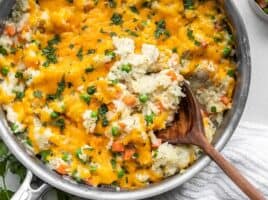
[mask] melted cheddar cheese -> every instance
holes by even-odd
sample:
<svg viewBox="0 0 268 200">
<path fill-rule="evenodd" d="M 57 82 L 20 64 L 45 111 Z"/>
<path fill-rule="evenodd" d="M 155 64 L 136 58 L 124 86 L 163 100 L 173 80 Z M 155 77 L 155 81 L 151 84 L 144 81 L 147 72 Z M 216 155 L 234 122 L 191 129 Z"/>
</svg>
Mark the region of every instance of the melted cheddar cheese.
<svg viewBox="0 0 268 200">
<path fill-rule="evenodd" d="M 153 132 L 165 128 L 177 109 L 178 101 L 169 107 L 162 100 L 161 94 L 169 90 L 179 93 L 179 85 L 184 78 L 189 80 L 199 100 L 204 106 L 204 121 L 207 137 L 211 140 L 216 127 L 211 121 L 220 122 L 223 112 L 231 107 L 232 94 L 235 82 L 234 75 L 235 64 L 233 60 L 233 38 L 224 14 L 215 0 L 194 0 L 190 1 L 176 0 L 61 0 L 54 1 L 44 0 L 29 0 L 24 2 L 26 6 L 21 15 L 22 19 L 18 22 L 9 21 L 0 41 L 0 61 L 1 73 L 0 102 L 6 112 L 11 129 L 27 146 L 49 166 L 60 174 L 70 176 L 77 180 L 93 186 L 106 185 L 113 185 L 129 189 L 139 188 L 162 179 L 188 167 L 198 157 L 195 148 L 191 146 L 177 146 L 173 153 L 183 160 L 178 165 L 173 164 L 170 168 L 163 152 L 176 147 L 164 145 L 156 138 Z M 169 77 L 170 85 L 152 97 L 146 92 L 131 92 L 123 86 L 129 87 L 127 79 L 106 79 L 115 75 L 114 69 L 120 69 L 126 74 L 134 70 L 134 66 L 127 63 L 117 66 L 117 63 L 127 59 L 123 52 L 128 44 L 133 42 L 135 46 L 131 56 L 140 58 L 156 59 L 154 68 L 143 73 L 144 88 L 138 80 L 143 80 L 140 76 L 132 82 L 134 91 L 149 90 L 149 82 L 157 84 Z M 152 110 L 162 110 L 158 113 L 138 110 L 147 103 L 149 107 L 149 99 L 153 97 Z M 116 39 L 123 43 L 119 49 L 115 47 Z M 156 73 L 155 78 L 158 82 L 149 77 L 150 73 Z M 124 112 L 129 110 L 131 114 L 123 119 Z M 178 94 L 175 98 L 179 98 L 184 94 Z M 132 120 L 134 124 L 127 124 Z"/>
</svg>

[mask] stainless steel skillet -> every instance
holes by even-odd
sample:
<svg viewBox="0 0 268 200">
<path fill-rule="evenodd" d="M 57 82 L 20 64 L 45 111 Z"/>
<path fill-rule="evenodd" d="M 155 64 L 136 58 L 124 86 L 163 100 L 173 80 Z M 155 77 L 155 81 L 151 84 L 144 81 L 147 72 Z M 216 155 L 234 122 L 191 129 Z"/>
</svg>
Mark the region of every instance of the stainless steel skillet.
<svg viewBox="0 0 268 200">
<path fill-rule="evenodd" d="M 40 161 L 34 156 L 29 154 L 24 147 L 9 130 L 2 110 L 0 110 L 0 135 L 10 150 L 25 167 L 29 170 L 27 176 L 18 193 L 12 198 L 15 200 L 31 200 L 36 199 L 48 188 L 48 184 L 59 189 L 77 196 L 90 199 L 112 200 L 135 199 L 141 199 L 151 197 L 166 192 L 179 186 L 187 181 L 209 164 L 210 159 L 206 156 L 201 157 L 196 163 L 186 170 L 185 174 L 178 174 L 166 179 L 160 183 L 154 184 L 142 189 L 131 191 L 118 191 L 108 188 L 92 188 L 88 186 L 70 181 L 50 170 Z M 237 45 L 237 56 L 238 66 L 237 82 L 234 97 L 233 108 L 226 113 L 225 117 L 214 138 L 213 143 L 218 150 L 222 149 L 231 137 L 238 124 L 246 104 L 250 83 L 251 66 L 250 55 L 249 42 L 244 23 L 235 6 L 231 0 L 227 0 L 223 2 L 225 10 L 227 13 L 234 29 L 234 33 Z M 31 188 L 30 184 L 32 177 L 32 173 L 47 183 L 35 190 Z M 0 13 L 7 11 L 11 4 L 0 4 Z"/>
</svg>

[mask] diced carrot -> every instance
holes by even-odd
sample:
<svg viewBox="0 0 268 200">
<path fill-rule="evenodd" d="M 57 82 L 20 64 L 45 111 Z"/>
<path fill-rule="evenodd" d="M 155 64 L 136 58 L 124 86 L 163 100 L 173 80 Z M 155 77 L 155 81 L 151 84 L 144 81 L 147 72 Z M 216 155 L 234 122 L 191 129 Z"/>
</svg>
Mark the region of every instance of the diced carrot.
<svg viewBox="0 0 268 200">
<path fill-rule="evenodd" d="M 123 101 L 126 105 L 130 106 L 134 106 L 136 103 L 136 97 L 132 95 L 127 96 L 123 97 Z"/>
<path fill-rule="evenodd" d="M 228 97 L 224 96 L 221 97 L 221 102 L 226 105 L 228 105 L 230 101 Z"/>
<path fill-rule="evenodd" d="M 173 81 L 177 80 L 177 76 L 175 72 L 172 70 L 171 70 L 167 72 L 167 74 L 171 79 Z"/>
<path fill-rule="evenodd" d="M 112 145 L 112 151 L 115 152 L 123 152 L 125 150 L 124 146 L 121 142 L 117 141 L 115 141 Z"/>
<path fill-rule="evenodd" d="M 67 170 L 68 166 L 63 164 L 61 164 L 56 170 L 59 174 L 66 175 L 67 174 Z"/>
<path fill-rule="evenodd" d="M 91 178 L 87 178 L 85 179 L 84 180 L 85 184 L 90 185 L 88 186 L 93 186 Z"/>
<path fill-rule="evenodd" d="M 134 154 L 135 153 L 135 149 L 131 148 L 132 149 L 126 149 L 124 153 L 123 159 L 126 160 L 130 160 Z"/>
<path fill-rule="evenodd" d="M 208 47 L 208 43 L 204 41 L 202 41 L 201 44 L 202 47 L 204 48 Z"/>
<path fill-rule="evenodd" d="M 164 111 L 165 109 L 165 108 L 162 103 L 163 102 L 159 101 L 156 103 L 158 108 L 160 111 Z"/>
<path fill-rule="evenodd" d="M 118 126 L 119 125 L 121 129 L 125 129 L 126 128 L 126 124 L 122 122 L 118 122 Z"/>
<path fill-rule="evenodd" d="M 14 36 L 16 34 L 16 30 L 15 25 L 11 24 L 7 24 L 5 27 L 5 33 L 10 36 Z"/>
<path fill-rule="evenodd" d="M 108 105 L 108 109 L 111 110 L 112 110 L 116 109 L 115 105 L 113 104 L 115 103 L 109 103 Z"/>
<path fill-rule="evenodd" d="M 157 139 L 153 144 L 152 142 L 152 147 L 155 148 L 159 147 L 161 145 L 162 141 L 161 139 L 157 138 Z"/>
</svg>

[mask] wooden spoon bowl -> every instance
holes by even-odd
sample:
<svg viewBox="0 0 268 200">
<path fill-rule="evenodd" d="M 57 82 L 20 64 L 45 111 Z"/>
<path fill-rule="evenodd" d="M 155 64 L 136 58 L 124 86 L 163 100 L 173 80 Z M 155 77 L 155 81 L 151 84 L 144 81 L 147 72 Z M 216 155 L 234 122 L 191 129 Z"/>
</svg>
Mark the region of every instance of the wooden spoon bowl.
<svg viewBox="0 0 268 200">
<path fill-rule="evenodd" d="M 250 199 L 255 200 L 265 200 L 264 195 L 253 186 L 245 177 L 241 175 L 239 171 L 229 162 L 210 144 L 205 136 L 203 121 L 199 104 L 196 99 L 188 84 L 184 83 L 183 87 L 183 91 L 187 97 L 182 98 L 180 105 L 180 108 L 178 112 L 172 125 L 166 129 L 160 131 L 156 133 L 157 137 L 162 139 L 162 141 L 167 142 L 171 144 L 191 144 L 195 145 L 199 147 L 213 160 L 218 164 L 221 168 L 233 181 Z"/>
</svg>

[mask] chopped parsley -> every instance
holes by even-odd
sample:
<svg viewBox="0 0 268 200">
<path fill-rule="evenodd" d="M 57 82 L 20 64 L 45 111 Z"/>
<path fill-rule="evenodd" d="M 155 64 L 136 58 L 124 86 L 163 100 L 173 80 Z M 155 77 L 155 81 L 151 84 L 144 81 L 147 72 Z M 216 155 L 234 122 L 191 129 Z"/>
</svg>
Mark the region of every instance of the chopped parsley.
<svg viewBox="0 0 268 200">
<path fill-rule="evenodd" d="M 42 98 L 42 96 L 43 96 L 41 91 L 40 90 L 36 90 L 33 92 L 33 96 L 37 98 Z"/>
<path fill-rule="evenodd" d="M 114 59 L 116 56 L 115 52 L 111 50 L 107 49 L 105 51 L 105 55 L 111 57 L 111 59 Z"/>
<path fill-rule="evenodd" d="M 108 126 L 109 122 L 106 116 L 107 111 L 108 113 L 108 108 L 106 104 L 102 104 L 98 109 L 98 115 L 100 116 L 98 116 L 101 121 L 103 127 Z"/>
<path fill-rule="evenodd" d="M 96 91 L 96 87 L 94 86 L 90 86 L 87 88 L 87 92 L 89 95 L 93 95 Z"/>
<path fill-rule="evenodd" d="M 114 13 L 111 18 L 112 24 L 117 25 L 121 25 L 123 22 L 122 15 L 118 13 Z"/>
<path fill-rule="evenodd" d="M 138 36 L 137 32 L 133 31 L 129 29 L 126 29 L 125 32 L 126 32 L 131 36 L 138 37 Z"/>
<path fill-rule="evenodd" d="M 231 77 L 234 77 L 235 75 L 235 71 L 232 69 L 231 69 L 227 71 L 227 75 Z"/>
<path fill-rule="evenodd" d="M 54 119 L 58 118 L 60 114 L 57 112 L 54 111 L 50 113 L 50 117 L 53 119 Z"/>
<path fill-rule="evenodd" d="M 110 161 L 111 164 L 113 169 L 117 168 L 116 167 L 116 161 L 113 157 Z"/>
<path fill-rule="evenodd" d="M 21 101 L 25 95 L 24 91 L 13 91 L 15 94 L 15 100 L 17 100 Z"/>
<path fill-rule="evenodd" d="M 1 45 L 0 46 L 0 54 L 3 54 L 1 55 L 6 56 L 8 53 L 6 49 Z"/>
<path fill-rule="evenodd" d="M 53 100 L 61 98 L 61 96 L 66 86 L 66 84 L 64 76 L 63 76 L 60 82 L 58 82 L 58 85 L 57 90 L 55 94 L 48 94 L 47 96 L 47 100 Z"/>
<path fill-rule="evenodd" d="M 117 4 L 116 0 L 108 0 L 108 5 L 110 8 L 114 8 L 118 5 Z"/>
<path fill-rule="evenodd" d="M 70 44 L 69 47 L 71 49 L 75 48 L 74 47 L 74 44 Z"/>
<path fill-rule="evenodd" d="M 154 24 L 156 24 L 156 29 L 154 33 L 155 38 L 158 39 L 162 36 L 164 36 L 164 39 L 168 38 L 169 36 L 170 38 L 170 33 L 166 28 L 166 24 L 165 20 L 162 19 Z"/>
<path fill-rule="evenodd" d="M 81 47 L 78 51 L 76 55 L 79 59 L 81 62 L 83 59 L 83 48 Z"/>
<path fill-rule="evenodd" d="M 92 66 L 90 66 L 86 68 L 85 71 L 87 73 L 89 73 L 94 71 L 94 67 Z"/>
<path fill-rule="evenodd" d="M 172 49 L 172 53 L 177 53 L 177 48 L 175 47 L 173 48 Z"/>
<path fill-rule="evenodd" d="M 183 0 L 184 5 L 184 9 L 187 9 L 185 10 L 190 9 L 194 9 L 194 0 Z"/>
<path fill-rule="evenodd" d="M 88 55 L 93 54 L 97 53 L 96 52 L 96 49 L 88 49 L 87 53 Z"/>
<path fill-rule="evenodd" d="M 15 74 L 15 78 L 19 79 L 23 79 L 23 72 L 21 71 L 17 71 Z"/>
<path fill-rule="evenodd" d="M 99 108 L 98 111 L 99 115 L 103 116 L 104 115 L 108 112 L 108 108 L 106 104 L 102 104 Z"/>
<path fill-rule="evenodd" d="M 54 46 L 58 44 L 60 41 L 61 40 L 59 35 L 55 35 L 54 38 L 48 41 L 48 45 L 44 48 L 42 50 L 42 55 L 46 57 L 46 61 L 43 64 L 44 67 L 48 67 L 52 62 L 54 64 L 58 62 L 56 52 L 57 49 Z"/>
<path fill-rule="evenodd" d="M 63 130 L 65 127 L 65 122 L 64 118 L 60 118 L 56 119 L 56 120 L 52 122 L 52 125 L 57 127 L 61 129 L 59 130 Z"/>
<path fill-rule="evenodd" d="M 139 12 L 136 6 L 129 6 L 129 9 L 134 13 L 138 14 Z"/>
<path fill-rule="evenodd" d="M 196 41 L 195 35 L 194 37 L 193 30 L 191 28 L 187 28 L 187 35 L 189 39 L 189 40 L 193 41 L 196 46 L 200 46 L 201 44 L 197 39 Z"/>
<path fill-rule="evenodd" d="M 5 66 L 1 68 L 1 73 L 3 76 L 7 76 L 9 72 L 9 68 Z"/>
<path fill-rule="evenodd" d="M 90 165 L 90 169 L 89 167 L 90 172 L 96 172 L 98 168 L 96 165 Z"/>
</svg>

